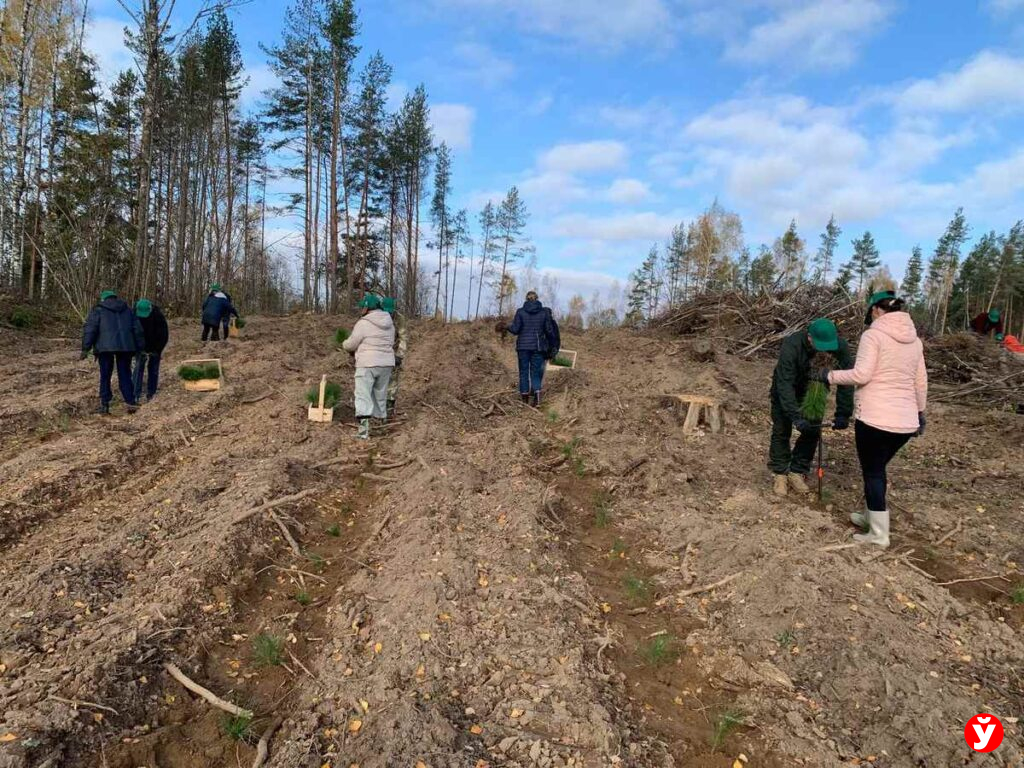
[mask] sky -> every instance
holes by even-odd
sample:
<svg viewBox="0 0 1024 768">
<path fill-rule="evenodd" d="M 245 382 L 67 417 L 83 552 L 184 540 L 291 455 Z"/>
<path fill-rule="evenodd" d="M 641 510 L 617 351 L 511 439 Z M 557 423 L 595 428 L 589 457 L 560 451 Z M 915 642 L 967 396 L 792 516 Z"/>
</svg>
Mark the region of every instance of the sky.
<svg viewBox="0 0 1024 768">
<path fill-rule="evenodd" d="M 963 205 L 974 236 L 1007 229 L 1024 214 L 1024 0 L 365 0 L 358 4 L 363 61 L 378 49 L 393 66 L 392 103 L 423 81 L 431 98 L 434 132 L 454 149 L 454 204 L 475 214 L 488 199 L 499 200 L 511 185 L 518 185 L 531 214 L 528 228 L 541 269 L 558 278 L 562 298 L 625 281 L 654 243 L 663 243 L 674 225 L 691 220 L 715 200 L 742 216 L 747 244 L 771 243 L 794 219 L 811 252 L 831 214 L 843 229 L 838 259 L 849 258 L 851 240 L 870 228 L 889 267 L 898 279 L 914 244 L 930 253 L 956 208 Z M 276 43 L 286 5 L 272 0 L 255 0 L 232 11 L 248 76 L 242 109 L 254 110 L 273 79 L 258 44 Z M 87 42 L 107 74 L 132 63 L 121 38 L 126 17 L 115 0 L 93 0 Z M 179 0 L 177 15 L 186 24 L 195 0 Z M 282 237 L 300 225 L 281 221 Z"/>
</svg>

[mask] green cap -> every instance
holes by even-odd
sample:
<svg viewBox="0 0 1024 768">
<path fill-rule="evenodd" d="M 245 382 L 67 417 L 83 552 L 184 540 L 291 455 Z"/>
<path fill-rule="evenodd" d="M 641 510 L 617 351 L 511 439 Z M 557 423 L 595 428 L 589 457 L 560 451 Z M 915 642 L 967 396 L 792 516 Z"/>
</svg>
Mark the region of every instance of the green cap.
<svg viewBox="0 0 1024 768">
<path fill-rule="evenodd" d="M 368 292 L 359 303 L 359 308 L 372 309 L 370 310 L 379 308 L 381 304 L 380 299 L 377 295 Z"/>
<path fill-rule="evenodd" d="M 141 318 L 148 318 L 152 312 L 152 303 L 147 299 L 143 298 L 136 303 L 135 310 L 136 315 Z"/>
<path fill-rule="evenodd" d="M 116 291 L 108 290 L 103 290 L 100 295 L 100 301 L 105 301 L 106 299 L 116 297 L 117 295 Z"/>
<path fill-rule="evenodd" d="M 396 302 L 394 298 L 386 297 L 381 300 L 381 309 L 387 312 L 391 313 L 395 311 L 396 307 Z"/>
<path fill-rule="evenodd" d="M 995 340 L 1002 342 L 1005 338 L 1004 334 L 999 333 L 995 335 Z"/>
<path fill-rule="evenodd" d="M 215 282 L 210 285 L 210 291 L 213 292 L 219 291 L 221 290 L 221 286 L 220 284 Z"/>
<path fill-rule="evenodd" d="M 988 317 L 991 322 L 995 323 L 999 322 L 1001 316 L 999 310 L 993 309 L 988 313 Z"/>
<path fill-rule="evenodd" d="M 875 306 L 876 304 L 885 299 L 892 299 L 896 298 L 896 293 L 891 290 L 886 290 L 873 293 L 868 300 L 868 307 L 870 308 Z"/>
<path fill-rule="evenodd" d="M 808 328 L 808 332 L 810 336 L 812 345 L 816 351 L 831 352 L 837 351 L 839 347 L 839 341 L 837 328 L 831 320 L 824 318 L 820 318 L 813 321 Z"/>
</svg>

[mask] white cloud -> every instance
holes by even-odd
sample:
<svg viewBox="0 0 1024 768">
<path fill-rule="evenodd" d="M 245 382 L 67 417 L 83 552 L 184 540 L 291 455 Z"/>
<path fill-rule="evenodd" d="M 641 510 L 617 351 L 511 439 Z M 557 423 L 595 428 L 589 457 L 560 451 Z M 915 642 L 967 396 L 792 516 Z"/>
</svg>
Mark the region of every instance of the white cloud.
<svg viewBox="0 0 1024 768">
<path fill-rule="evenodd" d="M 905 111 L 946 112 L 965 112 L 984 107 L 999 108 L 1024 106 L 1024 58 L 1017 58 L 989 51 L 982 51 L 957 71 L 945 73 L 935 78 L 916 81 L 903 89 L 896 97 L 896 105 Z"/>
<path fill-rule="evenodd" d="M 112 84 L 119 72 L 135 66 L 134 57 L 125 44 L 124 38 L 125 22 L 117 18 L 101 16 L 93 19 L 87 23 L 84 43 L 84 47 L 96 60 L 99 67 L 101 83 Z"/>
<path fill-rule="evenodd" d="M 857 59 L 860 48 L 868 37 L 879 29 L 890 13 L 888 3 L 881 0 L 815 0 L 814 2 L 789 4 L 775 17 L 754 26 L 741 38 L 727 45 L 726 54 L 729 59 L 753 64 L 794 63 L 821 68 L 835 69 L 849 66 Z"/>
<path fill-rule="evenodd" d="M 542 171 L 526 176 L 517 186 L 529 208 L 559 208 L 571 202 L 583 199 L 587 196 L 587 190 L 577 178 L 571 174 L 558 171 Z"/>
<path fill-rule="evenodd" d="M 438 142 L 445 141 L 452 150 L 468 150 L 472 144 L 472 132 L 476 114 L 472 107 L 461 104 L 436 104 L 431 106 L 430 115 L 435 137 Z"/>
<path fill-rule="evenodd" d="M 513 60 L 502 55 L 486 44 L 475 41 L 463 41 L 445 49 L 443 58 L 424 59 L 417 68 L 429 72 L 432 79 L 456 83 L 463 87 L 476 89 L 481 88 L 492 89 L 505 84 L 516 75 L 517 69 Z"/>
<path fill-rule="evenodd" d="M 1024 0 L 988 0 L 986 6 L 990 12 L 999 15 L 1004 15 L 1019 11 L 1024 10 Z"/>
<path fill-rule="evenodd" d="M 532 103 L 527 106 L 526 111 L 530 116 L 538 117 L 548 112 L 555 102 L 555 97 L 551 94 L 542 94 L 535 99 Z"/>
<path fill-rule="evenodd" d="M 558 217 L 551 223 L 550 234 L 557 237 L 604 241 L 660 241 L 665 239 L 680 221 L 682 217 L 665 215 L 652 212 L 639 212 L 606 216 L 594 216 L 583 214 L 569 214 Z"/>
<path fill-rule="evenodd" d="M 603 0 L 435 0 L 443 7 L 477 10 L 491 18 L 498 16 L 510 19 L 525 31 L 605 49 L 616 49 L 628 44 L 653 43 L 664 44 L 670 41 L 674 20 L 666 0 L 620 0 L 614 3 Z"/>
<path fill-rule="evenodd" d="M 651 197 L 651 190 L 645 182 L 631 178 L 616 179 L 604 193 L 604 198 L 614 203 L 625 204 L 631 204 L 641 202 Z"/>
<path fill-rule="evenodd" d="M 1023 191 L 1024 191 L 1024 147 L 1009 156 L 1000 160 L 985 162 L 978 165 L 972 174 L 970 185 L 979 196 L 986 200 L 1006 200 Z"/>
<path fill-rule="evenodd" d="M 615 141 L 592 141 L 590 142 L 559 144 L 546 151 L 540 156 L 538 165 L 543 170 L 567 173 L 584 173 L 616 170 L 625 165 L 629 151 L 623 143 Z"/>
</svg>

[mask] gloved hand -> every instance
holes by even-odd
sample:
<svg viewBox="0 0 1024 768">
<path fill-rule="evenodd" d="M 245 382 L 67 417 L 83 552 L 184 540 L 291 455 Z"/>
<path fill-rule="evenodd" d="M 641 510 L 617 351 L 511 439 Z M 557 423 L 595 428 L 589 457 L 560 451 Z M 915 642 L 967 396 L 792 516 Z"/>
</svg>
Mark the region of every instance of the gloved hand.
<svg viewBox="0 0 1024 768">
<path fill-rule="evenodd" d="M 835 416 L 832 427 L 835 430 L 846 430 L 849 426 L 849 417 L 843 416 Z"/>
<path fill-rule="evenodd" d="M 399 356 L 396 356 L 395 361 L 395 368 L 397 369 L 402 367 L 403 362 L 403 358 Z"/>
<path fill-rule="evenodd" d="M 498 321 L 495 326 L 495 333 L 503 334 L 507 332 L 507 324 L 503 321 Z"/>
<path fill-rule="evenodd" d="M 802 434 L 810 435 L 818 433 L 821 429 L 821 425 L 812 423 L 802 417 L 793 421 L 793 426 Z"/>
<path fill-rule="evenodd" d="M 924 412 L 918 412 L 919 420 L 919 428 L 915 435 L 916 436 L 923 436 L 926 430 L 926 418 Z"/>
<path fill-rule="evenodd" d="M 824 368 L 825 369 L 814 370 L 810 372 L 809 377 L 810 381 L 818 381 L 828 385 L 829 381 L 828 377 L 831 371 L 830 369 Z"/>
<path fill-rule="evenodd" d="M 89 353 L 88 350 L 82 350 L 80 354 L 79 360 L 85 360 L 88 356 Z"/>
</svg>

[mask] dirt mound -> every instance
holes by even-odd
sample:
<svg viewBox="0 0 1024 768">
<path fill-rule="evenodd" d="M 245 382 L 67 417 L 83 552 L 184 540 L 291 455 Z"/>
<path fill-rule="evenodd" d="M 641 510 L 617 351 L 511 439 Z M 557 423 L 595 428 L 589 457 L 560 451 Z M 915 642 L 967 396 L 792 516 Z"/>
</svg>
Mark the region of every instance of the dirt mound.
<svg viewBox="0 0 1024 768">
<path fill-rule="evenodd" d="M 75 360 L 73 343 L 54 341 L 27 354 L 35 373 L 8 362 L 1 378 L 0 512 L 4 522 L 0 571 L 0 767 L 48 765 L 175 768 L 251 764 L 261 732 L 278 721 L 267 766 L 335 766 L 732 766 L 742 753 L 750 766 L 953 765 L 969 760 L 963 722 L 981 710 L 1005 717 L 1001 763 L 1020 762 L 1022 740 L 1013 717 L 1021 709 L 1019 537 L 1024 423 L 1015 415 L 939 404 L 924 439 L 913 441 L 893 465 L 894 547 L 886 552 L 847 548 L 846 511 L 859 508 L 858 468 L 849 433 L 828 437 L 825 501 L 773 498 L 764 468 L 770 363 L 719 353 L 706 363 L 689 360 L 678 345 L 621 331 L 565 335 L 564 347 L 580 351 L 579 368 L 549 374 L 544 411 L 524 408 L 515 393 L 515 355 L 487 324 L 415 324 L 396 419 L 368 446 L 352 440 L 351 406 L 338 407 L 335 424 L 317 426 L 305 420 L 304 394 L 323 372 L 348 387 L 352 363 L 330 343 L 338 320 L 252 317 L 240 340 L 201 348 L 193 327 L 175 324 L 162 394 L 136 416 L 91 417 L 94 368 Z M 223 357 L 226 386 L 216 393 L 186 394 L 172 375 L 177 362 L 201 352 Z M 683 434 L 675 393 L 714 397 L 725 406 L 724 432 Z M 231 718 L 185 690 L 165 672 L 167 661 L 223 698 L 255 711 L 255 720 Z"/>
</svg>

